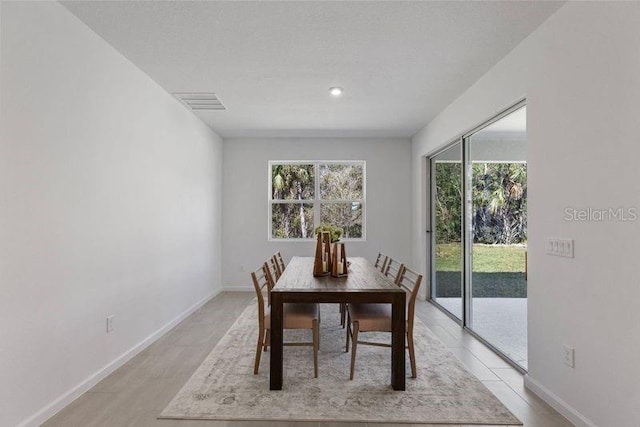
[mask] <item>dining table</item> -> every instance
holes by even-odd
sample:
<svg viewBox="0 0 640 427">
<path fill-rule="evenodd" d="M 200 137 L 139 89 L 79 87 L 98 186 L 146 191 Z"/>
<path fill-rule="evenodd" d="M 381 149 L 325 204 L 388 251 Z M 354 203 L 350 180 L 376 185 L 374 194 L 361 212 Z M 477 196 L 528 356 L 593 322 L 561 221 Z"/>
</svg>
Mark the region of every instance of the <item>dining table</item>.
<svg viewBox="0 0 640 427">
<path fill-rule="evenodd" d="M 361 257 L 349 257 L 348 275 L 341 277 L 333 277 L 329 275 L 316 277 L 313 275 L 314 257 L 292 257 L 279 279 L 271 291 L 271 325 L 270 390 L 281 390 L 283 386 L 283 327 L 283 304 L 290 303 L 387 303 L 392 304 L 391 361 L 391 387 L 395 390 L 405 390 L 405 315 L 406 293 L 392 279 L 385 276 L 366 259 Z"/>
</svg>

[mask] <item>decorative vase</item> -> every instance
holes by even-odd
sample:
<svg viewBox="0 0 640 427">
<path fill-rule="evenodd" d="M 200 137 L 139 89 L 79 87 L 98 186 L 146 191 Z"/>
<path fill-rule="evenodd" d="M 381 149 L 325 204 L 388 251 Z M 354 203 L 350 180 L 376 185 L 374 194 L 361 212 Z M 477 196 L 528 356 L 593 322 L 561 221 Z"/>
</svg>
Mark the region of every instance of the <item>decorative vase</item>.
<svg viewBox="0 0 640 427">
<path fill-rule="evenodd" d="M 314 264 L 313 275 L 316 277 L 326 276 L 330 274 L 332 266 L 331 241 L 330 232 L 317 232 L 317 240 Z"/>
<path fill-rule="evenodd" d="M 333 248 L 332 258 L 331 273 L 332 277 L 344 277 L 348 275 L 348 264 L 346 256 L 345 243 L 335 242 Z"/>
</svg>

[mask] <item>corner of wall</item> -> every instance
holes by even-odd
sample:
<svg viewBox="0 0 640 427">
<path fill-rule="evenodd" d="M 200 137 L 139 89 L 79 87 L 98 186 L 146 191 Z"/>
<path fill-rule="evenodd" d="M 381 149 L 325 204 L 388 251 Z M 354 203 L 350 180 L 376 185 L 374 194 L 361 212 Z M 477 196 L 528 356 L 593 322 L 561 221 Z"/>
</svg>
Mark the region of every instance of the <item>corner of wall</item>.
<svg viewBox="0 0 640 427">
<path fill-rule="evenodd" d="M 578 427 L 597 427 L 596 424 L 591 421 L 562 399 L 527 374 L 524 377 L 524 383 L 525 387 L 533 392 L 557 411 Z"/>
</svg>

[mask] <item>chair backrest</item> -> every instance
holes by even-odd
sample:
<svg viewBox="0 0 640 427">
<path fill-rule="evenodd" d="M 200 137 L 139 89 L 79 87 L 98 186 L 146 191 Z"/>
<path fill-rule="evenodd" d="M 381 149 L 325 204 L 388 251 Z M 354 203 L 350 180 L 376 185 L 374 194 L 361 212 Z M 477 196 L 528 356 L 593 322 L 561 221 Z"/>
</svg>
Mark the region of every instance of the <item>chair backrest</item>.
<svg viewBox="0 0 640 427">
<path fill-rule="evenodd" d="M 267 261 L 267 263 L 272 274 L 272 277 L 276 280 L 274 281 L 278 281 L 282 273 L 278 264 L 277 257 L 276 259 L 276 254 L 273 254 Z"/>
<path fill-rule="evenodd" d="M 267 278 L 267 282 L 269 283 L 269 297 L 271 297 L 271 290 L 276 284 L 276 280 L 275 275 L 276 273 L 274 269 L 275 267 L 269 264 L 269 261 L 268 261 L 264 263 L 263 267 L 264 267 Z M 269 305 L 271 305 L 271 298 L 269 298 Z"/>
<path fill-rule="evenodd" d="M 388 256 L 385 255 L 380 252 L 379 252 L 375 262 L 374 267 L 384 274 L 386 266 L 388 260 Z"/>
<path fill-rule="evenodd" d="M 280 276 L 283 273 L 286 267 L 286 265 L 284 261 L 280 251 L 277 251 L 274 256 L 276 259 L 276 264 L 280 271 Z"/>
<path fill-rule="evenodd" d="M 251 273 L 251 276 L 258 301 L 259 320 L 261 323 L 264 318 L 265 309 L 264 294 L 265 292 L 267 296 L 268 305 L 270 305 L 270 293 L 273 283 L 267 263 L 265 263 L 260 268 Z"/>
<path fill-rule="evenodd" d="M 402 270 L 404 264 L 401 263 L 387 256 L 387 263 L 383 274 L 388 277 L 393 278 L 394 283 L 398 284 Z"/>
<path fill-rule="evenodd" d="M 399 278 L 397 282 L 400 287 L 409 293 L 407 317 L 408 327 L 408 332 L 412 332 L 415 312 L 415 304 L 420 286 L 422 281 L 422 275 L 408 268 L 404 265 L 402 265 Z"/>
</svg>

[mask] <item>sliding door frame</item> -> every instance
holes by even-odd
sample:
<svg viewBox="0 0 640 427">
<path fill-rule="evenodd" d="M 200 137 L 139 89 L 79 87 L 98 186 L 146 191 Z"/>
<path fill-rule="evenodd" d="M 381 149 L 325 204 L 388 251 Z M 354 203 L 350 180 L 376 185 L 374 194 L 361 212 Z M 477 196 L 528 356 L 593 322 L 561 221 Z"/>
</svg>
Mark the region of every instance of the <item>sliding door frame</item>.
<svg viewBox="0 0 640 427">
<path fill-rule="evenodd" d="M 429 223 L 427 228 L 429 247 L 427 253 L 429 257 L 428 261 L 430 273 L 430 286 L 429 301 L 438 307 L 444 313 L 461 326 L 465 324 L 465 310 L 463 305 L 461 312 L 460 319 L 436 301 L 434 297 L 436 293 L 435 285 L 437 284 L 436 278 L 435 257 L 436 235 L 436 216 L 434 213 L 434 197 L 436 193 L 436 175 L 433 167 L 435 157 L 453 148 L 457 143 L 462 151 L 463 149 L 463 141 L 462 137 L 458 137 L 436 151 L 426 156 L 429 170 L 428 204 L 429 208 Z M 464 239 L 463 233 L 464 227 L 464 217 L 461 224 L 461 239 Z M 464 277 L 461 277 L 461 292 L 464 292 Z M 461 169 L 464 170 L 464 160 L 461 156 Z M 464 199 L 464 192 L 462 192 L 461 207 L 463 207 Z M 464 274 L 464 259 L 462 267 Z"/>
<path fill-rule="evenodd" d="M 508 357 L 507 355 L 470 328 L 470 324 L 472 317 L 472 250 L 472 222 L 471 169 L 468 164 L 470 149 L 470 137 L 488 126 L 527 105 L 527 99 L 523 97 L 517 101 L 490 118 L 482 122 L 451 140 L 442 147 L 426 156 L 427 161 L 429 182 L 428 188 L 428 225 L 427 229 L 429 246 L 427 253 L 429 257 L 428 263 L 431 274 L 429 301 L 457 323 L 465 330 L 489 348 L 501 358 L 521 373 L 526 374 L 526 370 Z M 457 144 L 460 144 L 462 168 L 462 195 L 461 206 L 463 211 L 462 216 L 462 233 L 463 244 L 462 267 L 463 271 L 462 278 L 462 308 L 461 319 L 459 319 L 440 304 L 433 298 L 436 284 L 435 275 L 435 218 L 434 211 L 435 179 L 432 160 L 438 155 L 451 148 Z"/>
</svg>

